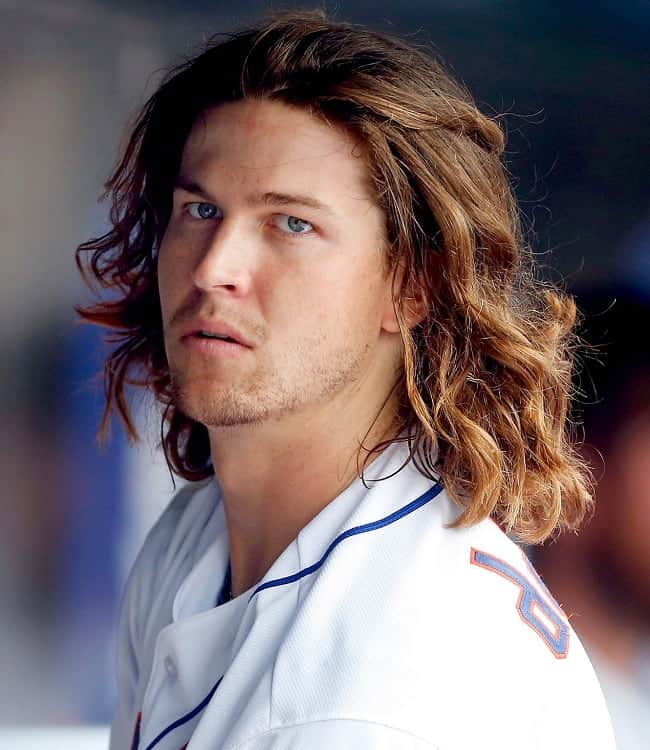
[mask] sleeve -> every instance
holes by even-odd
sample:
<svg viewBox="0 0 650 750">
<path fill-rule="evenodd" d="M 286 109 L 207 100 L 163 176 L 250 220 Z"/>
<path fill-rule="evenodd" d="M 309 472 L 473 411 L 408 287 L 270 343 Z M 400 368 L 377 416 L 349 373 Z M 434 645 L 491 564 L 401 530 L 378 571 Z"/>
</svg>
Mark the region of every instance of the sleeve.
<svg viewBox="0 0 650 750">
<path fill-rule="evenodd" d="M 539 713 L 537 724 L 532 734 L 530 746 L 536 749 L 555 748 L 559 750 L 572 750 L 576 748 L 590 748 L 590 750 L 616 750 L 616 744 L 607 706 L 596 676 L 580 643 L 575 637 L 573 646 L 580 669 L 579 678 L 569 679 L 555 683 L 555 688 L 547 704 Z"/>
<path fill-rule="evenodd" d="M 599 705 L 590 705 L 583 710 L 581 704 L 582 696 L 576 695 L 572 703 L 574 710 L 558 711 L 550 718 L 547 717 L 535 735 L 534 740 L 531 744 L 533 748 L 555 748 L 559 750 L 572 750 L 579 747 L 590 748 L 590 750 L 616 750 L 616 743 L 607 708 L 604 701 Z"/>
<path fill-rule="evenodd" d="M 110 750 L 122 750 L 130 747 L 137 714 L 137 691 L 140 673 L 138 657 L 138 645 L 141 641 L 142 623 L 142 606 L 137 603 L 142 600 L 141 581 L 139 571 L 143 548 L 129 575 L 123 598 L 117 632 L 116 656 L 117 699 L 110 735 Z"/>
<path fill-rule="evenodd" d="M 228 750 L 333 750 L 358 750 L 362 748 L 366 750 L 441 750 L 441 748 L 407 732 L 388 726 L 360 720 L 340 719 L 330 719 L 268 730 Z"/>
<path fill-rule="evenodd" d="M 116 652 L 117 699 L 111 726 L 109 750 L 124 750 L 131 746 L 140 707 L 141 692 L 144 687 L 140 682 L 148 676 L 142 674 L 146 646 L 145 639 L 148 615 L 157 586 L 158 576 L 162 576 L 163 560 L 179 516 L 190 499 L 192 492 L 191 486 L 186 486 L 176 494 L 149 532 L 130 572 L 124 591 L 117 628 Z"/>
</svg>

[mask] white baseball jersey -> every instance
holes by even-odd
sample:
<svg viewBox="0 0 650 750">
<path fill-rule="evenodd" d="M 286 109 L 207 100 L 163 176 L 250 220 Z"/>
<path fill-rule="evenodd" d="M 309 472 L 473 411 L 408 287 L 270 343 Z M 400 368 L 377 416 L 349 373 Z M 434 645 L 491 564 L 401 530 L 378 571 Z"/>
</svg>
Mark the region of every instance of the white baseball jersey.
<svg viewBox="0 0 650 750">
<path fill-rule="evenodd" d="M 223 504 L 216 478 L 184 487 L 174 498 L 148 536 L 131 573 L 124 599 L 118 638 L 118 703 L 111 733 L 111 750 L 420 750 L 577 750 L 613 750 L 614 741 L 607 711 L 595 674 L 578 638 L 518 547 L 489 520 L 461 530 L 446 527 L 460 512 L 441 486 L 424 477 L 411 461 L 385 481 L 369 481 L 396 472 L 409 456 L 405 443 L 391 445 L 364 473 L 369 489 L 358 478 L 310 521 L 275 561 L 260 582 L 234 599 L 215 607 L 229 562 L 229 545 Z"/>
</svg>

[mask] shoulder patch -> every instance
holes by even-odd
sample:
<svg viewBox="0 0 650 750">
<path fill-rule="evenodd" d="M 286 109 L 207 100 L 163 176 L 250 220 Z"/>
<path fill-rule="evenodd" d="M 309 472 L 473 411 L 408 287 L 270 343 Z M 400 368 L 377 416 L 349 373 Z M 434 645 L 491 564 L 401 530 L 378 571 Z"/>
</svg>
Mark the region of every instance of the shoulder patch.
<svg viewBox="0 0 650 750">
<path fill-rule="evenodd" d="M 478 549 L 471 547 L 470 563 L 495 573 L 517 586 L 520 590 L 516 605 L 517 610 L 523 622 L 538 634 L 557 659 L 567 658 L 569 650 L 569 641 L 570 631 L 566 617 L 560 607 L 550 593 L 547 588 L 522 551 L 524 571 L 500 558 Z"/>
</svg>

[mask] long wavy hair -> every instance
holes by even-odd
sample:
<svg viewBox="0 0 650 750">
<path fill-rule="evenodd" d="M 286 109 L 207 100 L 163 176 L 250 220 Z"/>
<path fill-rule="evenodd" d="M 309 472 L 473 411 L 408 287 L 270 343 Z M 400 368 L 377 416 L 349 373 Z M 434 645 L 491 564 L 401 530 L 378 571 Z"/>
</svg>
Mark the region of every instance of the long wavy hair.
<svg viewBox="0 0 650 750">
<path fill-rule="evenodd" d="M 199 54 L 171 70 L 137 117 L 122 156 L 105 187 L 111 198 L 111 231 L 77 247 L 76 262 L 90 288 L 110 290 L 108 298 L 76 310 L 84 320 L 113 329 L 108 339 L 117 345 L 104 364 L 106 404 L 99 431 L 100 441 L 105 438 L 113 410 L 121 416 L 131 440 L 138 438 L 127 399 L 127 386 L 148 387 L 163 406 L 161 442 L 172 471 L 191 481 L 213 474 L 207 428 L 184 414 L 174 402 L 164 347 L 157 279 L 157 253 L 170 216 L 173 187 L 185 142 L 194 123 L 209 107 L 249 97 L 282 101 L 342 126 L 368 144 L 370 178 L 386 220 L 386 268 L 393 271 L 393 294 L 404 346 L 399 418 L 420 471 L 442 481 L 462 510 L 456 525 L 468 525 L 489 517 L 524 541 L 538 543 L 557 529 L 576 527 L 591 503 L 589 473 L 572 445 L 570 408 L 576 348 L 576 305 L 563 291 L 537 279 L 503 160 L 504 134 L 497 119 L 481 113 L 471 97 L 426 50 L 358 26 L 328 19 L 322 11 L 275 14 L 256 28 L 212 39 Z M 426 317 L 416 326 L 407 324 L 407 311 L 414 300 L 425 307 Z M 383 441 L 369 455 L 391 442 Z"/>
</svg>

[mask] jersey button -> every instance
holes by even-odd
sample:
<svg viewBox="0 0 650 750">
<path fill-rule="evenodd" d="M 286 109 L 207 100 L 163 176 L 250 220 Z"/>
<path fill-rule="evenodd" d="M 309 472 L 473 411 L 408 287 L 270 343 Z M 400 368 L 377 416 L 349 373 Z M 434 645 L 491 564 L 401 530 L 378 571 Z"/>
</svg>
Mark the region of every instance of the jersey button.
<svg viewBox="0 0 650 750">
<path fill-rule="evenodd" d="M 164 666 L 167 673 L 170 678 L 174 679 L 177 675 L 177 669 L 174 660 L 170 656 L 166 656 L 164 660 Z"/>
</svg>

